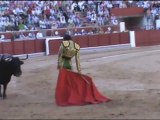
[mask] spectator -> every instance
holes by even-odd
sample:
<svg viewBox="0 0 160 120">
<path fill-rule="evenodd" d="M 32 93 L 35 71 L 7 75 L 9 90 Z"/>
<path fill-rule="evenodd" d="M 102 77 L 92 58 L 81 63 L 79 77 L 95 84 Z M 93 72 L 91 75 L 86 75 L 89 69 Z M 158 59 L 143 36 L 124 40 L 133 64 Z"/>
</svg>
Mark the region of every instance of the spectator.
<svg viewBox="0 0 160 120">
<path fill-rule="evenodd" d="M 84 30 L 86 29 L 82 29 L 81 31 L 81 35 L 86 35 L 88 33 Z"/>
<path fill-rule="evenodd" d="M 104 31 L 102 27 L 99 27 L 99 34 L 104 34 Z"/>
<path fill-rule="evenodd" d="M 19 30 L 28 30 L 28 28 L 23 22 L 23 20 L 20 20 L 20 22 L 18 26 Z"/>
<path fill-rule="evenodd" d="M 36 38 L 36 36 L 34 32 L 30 32 L 29 34 L 28 32 L 28 38 Z"/>
<path fill-rule="evenodd" d="M 60 18 L 60 22 L 62 27 L 66 27 L 66 20 L 63 14 L 62 16 L 61 14 Z"/>
<path fill-rule="evenodd" d="M 38 31 L 36 35 L 36 37 L 37 39 L 42 38 L 43 38 L 43 36 L 42 32 Z"/>
<path fill-rule="evenodd" d="M 1 41 L 2 39 L 2 42 L 5 38 L 6 37 L 2 34 L 0 38 Z"/>
<path fill-rule="evenodd" d="M 106 32 L 104 33 L 111 33 L 112 31 L 111 27 L 108 27 Z"/>
<path fill-rule="evenodd" d="M 20 35 L 18 31 L 14 32 L 13 31 L 13 35 L 14 39 L 19 39 L 20 37 Z"/>
<path fill-rule="evenodd" d="M 19 37 L 21 39 L 23 39 L 27 37 L 22 33 L 24 32 L 20 32 Z"/>
<path fill-rule="evenodd" d="M 99 26 L 103 26 L 104 24 L 104 20 L 102 16 L 98 16 L 97 19 L 97 23 Z"/>
<path fill-rule="evenodd" d="M 111 16 L 111 21 L 112 25 L 118 25 L 118 21 L 115 15 L 113 13 Z"/>
<path fill-rule="evenodd" d="M 56 36 L 59 36 L 59 32 L 57 31 L 56 30 L 54 35 Z"/>
<path fill-rule="evenodd" d="M 128 3 L 130 7 L 134 5 L 135 6 L 142 7 L 146 9 L 146 11 L 149 7 L 151 9 L 151 13 L 153 17 L 153 20 L 155 20 L 155 16 L 160 13 L 159 6 L 160 1 L 135 1 L 131 0 L 127 1 L 108 1 L 110 0 L 102 1 L 97 1 L 91 0 L 87 1 L 12 1 L 8 2 L 8 1 L 1 2 L 1 14 L 7 15 L 10 20 L 6 21 L 7 17 L 0 16 L 0 30 L 3 31 L 8 30 L 12 28 L 15 30 L 19 27 L 24 30 L 24 24 L 27 28 L 31 27 L 29 26 L 35 25 L 35 27 L 39 27 L 43 29 L 51 28 L 52 25 L 51 25 L 50 21 L 54 22 L 54 23 L 57 27 L 58 28 L 66 27 L 71 24 L 73 23 L 77 27 L 84 25 L 85 18 L 86 20 L 85 26 L 86 25 L 90 25 L 97 21 L 99 25 L 108 25 L 112 22 L 112 25 L 117 25 L 117 18 L 116 20 L 112 19 L 109 19 L 110 17 L 113 18 L 112 17 L 109 12 L 111 8 L 116 7 L 123 8 L 127 7 L 126 4 Z M 23 20 L 23 25 L 19 26 L 21 20 Z M 79 12 L 79 15 L 78 15 L 74 12 Z M 45 18 L 41 16 L 46 15 Z M 9 28 L 8 26 L 14 26 Z"/>
</svg>

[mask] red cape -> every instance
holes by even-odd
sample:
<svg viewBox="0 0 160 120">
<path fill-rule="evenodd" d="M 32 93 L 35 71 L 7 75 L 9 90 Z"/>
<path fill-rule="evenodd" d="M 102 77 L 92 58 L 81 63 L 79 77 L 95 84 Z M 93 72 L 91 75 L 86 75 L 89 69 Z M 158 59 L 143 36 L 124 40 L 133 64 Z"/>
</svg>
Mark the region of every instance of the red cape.
<svg viewBox="0 0 160 120">
<path fill-rule="evenodd" d="M 104 96 L 100 94 L 100 93 L 97 89 L 95 85 L 92 81 L 92 78 L 88 76 L 81 74 L 79 74 L 75 72 L 62 68 L 63 69 L 60 69 L 57 83 L 56 90 L 55 94 L 56 104 L 62 106 L 78 105 L 93 104 L 98 103 L 111 101 L 111 99 Z"/>
</svg>

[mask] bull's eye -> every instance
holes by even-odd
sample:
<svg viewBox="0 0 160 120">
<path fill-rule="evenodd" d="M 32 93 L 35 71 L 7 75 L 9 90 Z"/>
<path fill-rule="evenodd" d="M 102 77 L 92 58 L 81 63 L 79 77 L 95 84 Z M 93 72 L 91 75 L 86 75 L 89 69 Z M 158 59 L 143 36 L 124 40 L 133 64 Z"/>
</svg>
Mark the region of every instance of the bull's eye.
<svg viewBox="0 0 160 120">
<path fill-rule="evenodd" d="M 21 60 L 20 64 L 24 64 L 23 60 L 22 62 Z"/>
</svg>

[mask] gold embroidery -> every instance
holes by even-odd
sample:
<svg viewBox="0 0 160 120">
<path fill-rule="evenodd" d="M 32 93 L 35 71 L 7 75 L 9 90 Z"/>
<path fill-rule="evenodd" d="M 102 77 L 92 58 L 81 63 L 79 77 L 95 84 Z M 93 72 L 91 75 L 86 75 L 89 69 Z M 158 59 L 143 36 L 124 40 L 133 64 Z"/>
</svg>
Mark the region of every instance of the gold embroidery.
<svg viewBox="0 0 160 120">
<path fill-rule="evenodd" d="M 69 41 L 64 41 L 62 42 L 64 47 L 68 47 L 70 45 Z"/>
<path fill-rule="evenodd" d="M 75 44 L 75 48 L 76 50 L 80 50 L 80 46 L 76 43 Z"/>
</svg>

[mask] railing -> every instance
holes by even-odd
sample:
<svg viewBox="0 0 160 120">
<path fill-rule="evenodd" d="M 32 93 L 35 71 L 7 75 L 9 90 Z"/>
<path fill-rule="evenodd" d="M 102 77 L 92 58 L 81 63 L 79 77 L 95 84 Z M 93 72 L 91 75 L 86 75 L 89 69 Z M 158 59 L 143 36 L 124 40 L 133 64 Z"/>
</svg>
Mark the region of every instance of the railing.
<svg viewBox="0 0 160 120">
<path fill-rule="evenodd" d="M 30 31 L 29 30 L 25 31 L 16 31 L 4 32 L 0 32 L 0 35 L 4 35 L 5 37 L 5 39 L 11 39 L 12 41 L 16 38 L 14 38 L 15 34 L 19 34 L 22 33 L 26 36 L 28 36 L 29 33 L 32 33 L 37 34 L 38 31 L 42 32 L 44 35 L 44 37 L 49 36 L 55 36 L 55 32 L 58 31 L 59 35 L 59 36 L 63 36 L 68 30 L 70 30 L 74 32 L 76 28 L 77 30 L 77 32 L 81 32 L 82 28 L 83 29 L 87 32 L 91 31 L 96 27 L 91 26 L 89 27 L 84 27 L 74 28 L 76 27 L 72 28 L 67 28 L 51 29 L 45 29 Z M 119 25 L 105 25 L 107 26 L 102 26 L 100 27 L 104 30 L 102 31 L 107 31 L 107 28 L 110 27 L 111 27 L 112 31 L 119 31 Z"/>
</svg>

